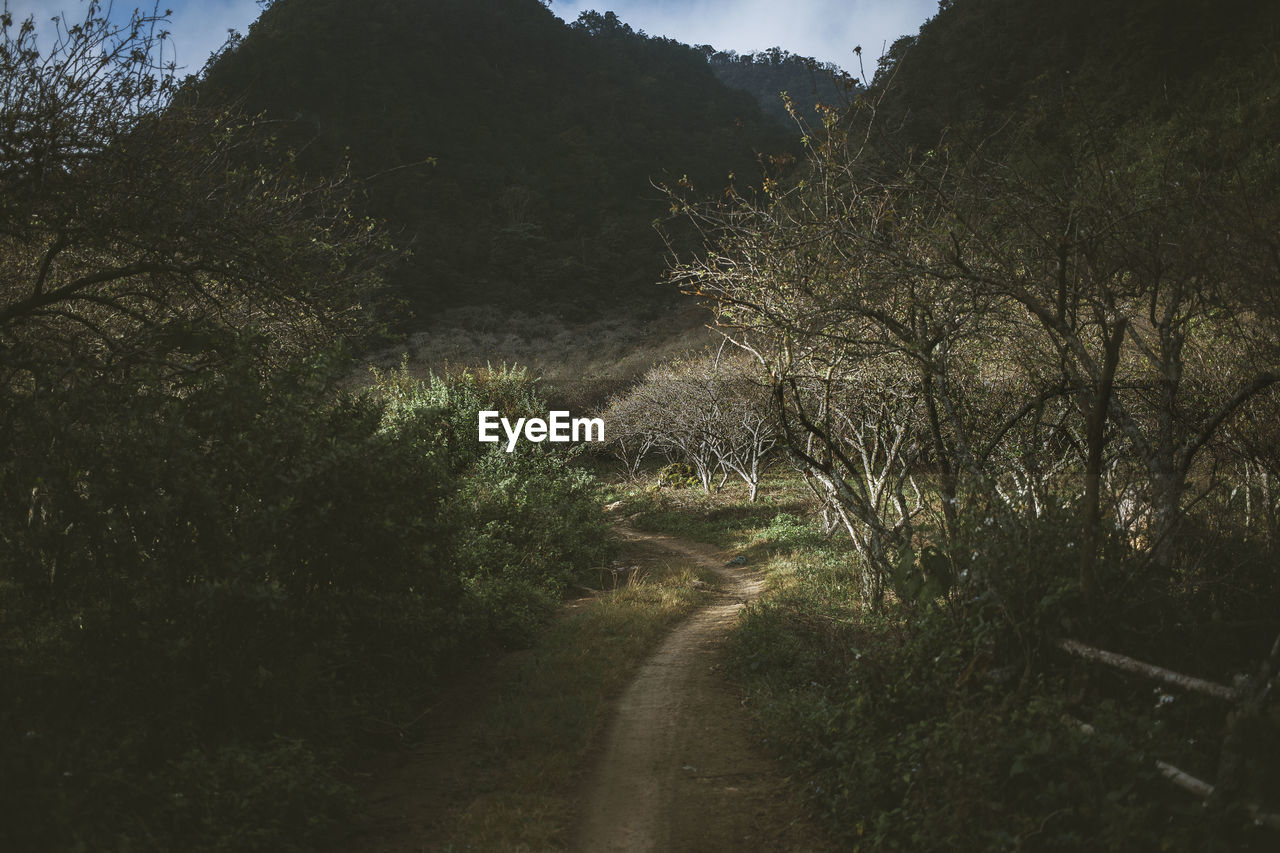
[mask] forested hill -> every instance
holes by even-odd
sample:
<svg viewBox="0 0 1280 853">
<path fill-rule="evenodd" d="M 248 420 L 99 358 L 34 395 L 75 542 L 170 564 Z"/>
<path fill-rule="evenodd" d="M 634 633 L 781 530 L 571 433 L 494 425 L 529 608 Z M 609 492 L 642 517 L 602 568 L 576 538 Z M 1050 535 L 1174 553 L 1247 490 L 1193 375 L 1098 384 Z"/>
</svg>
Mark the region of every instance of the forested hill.
<svg viewBox="0 0 1280 853">
<path fill-rule="evenodd" d="M 821 105 L 840 108 L 847 105 L 858 90 L 855 80 L 835 65 L 793 54 L 776 46 L 764 51 L 740 54 L 733 51 L 717 50 L 709 45 L 699 45 L 698 49 L 703 53 L 716 76 L 729 87 L 750 93 L 766 113 L 776 118 L 789 128 L 794 128 L 794 119 L 784 104 L 783 93 L 789 97 L 796 116 L 811 124 L 820 124 L 815 114 L 816 106 Z"/>
<path fill-rule="evenodd" d="M 332 170 L 348 148 L 355 173 L 371 176 L 370 212 L 385 220 L 414 254 L 398 273 L 402 291 L 422 321 L 439 305 L 482 302 L 518 308 L 572 305 L 587 314 L 666 299 L 669 293 L 659 286 L 665 251 L 652 224 L 669 206 L 651 182 L 688 179 L 709 192 L 724 187 L 733 171 L 740 181 L 759 174 L 757 154 L 785 149 L 794 135 L 763 115 L 749 95 L 722 86 L 699 51 L 676 42 L 639 34 L 612 15 L 587 14 L 572 26 L 559 21 L 539 0 L 370 0 L 356 7 L 338 0 L 276 0 L 241 39 L 212 64 L 200 85 L 204 100 L 238 100 L 248 109 L 284 121 L 285 135 L 309 169 Z"/>
<path fill-rule="evenodd" d="M 1255 0 L 1126 0 L 1080 0 L 1068 4 L 1052 0 L 942 0 L 938 14 L 923 25 L 918 34 L 897 40 L 881 62 L 876 84 L 889 90 L 882 108 L 885 119 L 899 121 L 910 144 L 933 145 L 945 130 L 966 129 L 979 139 L 1013 123 L 1036 122 L 1039 141 L 1063 135 L 1064 126 L 1087 116 L 1095 131 L 1104 134 L 1135 119 L 1165 122 L 1182 114 L 1189 133 L 1232 135 L 1231 124 L 1244 129 L 1248 138 L 1221 140 L 1229 144 L 1275 138 L 1278 98 L 1276 89 L 1277 45 L 1280 41 L 1280 4 Z"/>
</svg>

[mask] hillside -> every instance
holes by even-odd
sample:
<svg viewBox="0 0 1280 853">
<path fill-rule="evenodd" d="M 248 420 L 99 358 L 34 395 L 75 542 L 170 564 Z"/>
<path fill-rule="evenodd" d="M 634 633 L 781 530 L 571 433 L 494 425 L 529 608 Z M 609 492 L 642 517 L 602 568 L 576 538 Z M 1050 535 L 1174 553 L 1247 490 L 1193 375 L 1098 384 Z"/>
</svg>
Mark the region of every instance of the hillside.
<svg viewBox="0 0 1280 853">
<path fill-rule="evenodd" d="M 205 100 L 237 101 L 284 123 L 282 135 L 299 149 L 306 169 L 333 171 L 348 150 L 355 173 L 370 177 L 369 212 L 385 221 L 412 256 L 397 275 L 398 288 L 422 320 L 443 306 L 481 303 L 537 311 L 551 304 L 586 319 L 608 309 L 669 304 L 671 293 L 657 286 L 664 264 L 664 246 L 651 224 L 667 209 L 654 183 L 687 178 L 700 188 L 715 192 L 736 175 L 758 175 L 757 153 L 786 148 L 790 135 L 764 116 L 749 96 L 721 85 L 698 52 L 677 42 L 638 34 L 609 13 L 566 25 L 536 0 L 379 0 L 361 5 L 359 13 L 337 0 L 277 0 L 242 39 L 214 62 L 199 85 Z"/>
<path fill-rule="evenodd" d="M 728 87 L 745 91 L 752 95 L 763 110 L 789 128 L 794 128 L 794 120 L 784 104 L 782 93 L 786 94 L 791 100 L 796 116 L 812 124 L 818 124 L 815 115 L 817 105 L 841 108 L 846 107 L 860 88 L 853 79 L 849 79 L 838 66 L 794 54 L 776 47 L 760 52 L 739 54 L 733 51 L 719 51 L 709 45 L 701 45 L 697 48 L 704 53 L 713 72 Z"/>
<path fill-rule="evenodd" d="M 1093 0 L 1067 4 L 1038 0 L 975 0 L 947 3 L 914 35 L 897 40 L 882 61 L 874 85 L 888 91 L 883 113 L 890 124 L 900 121 L 909 144 L 934 144 L 944 129 L 968 128 L 975 137 L 991 134 L 1021 116 L 1042 123 L 1037 135 L 1041 142 L 1064 136 L 1064 122 L 1088 117 L 1101 135 L 1137 120 L 1190 119 L 1202 132 L 1229 120 L 1254 126 L 1226 141 L 1243 148 L 1273 136 L 1277 128 L 1276 46 L 1280 28 L 1280 6 L 1249 0 L 1209 3 L 1202 0 L 1137 0 L 1122 4 Z"/>
</svg>

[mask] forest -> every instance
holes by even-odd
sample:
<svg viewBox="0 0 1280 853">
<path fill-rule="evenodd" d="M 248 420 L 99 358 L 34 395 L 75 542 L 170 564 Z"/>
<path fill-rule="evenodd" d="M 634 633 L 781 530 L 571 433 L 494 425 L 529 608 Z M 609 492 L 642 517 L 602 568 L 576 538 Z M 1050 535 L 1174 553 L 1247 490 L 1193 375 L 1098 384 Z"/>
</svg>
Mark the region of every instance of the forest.
<svg viewBox="0 0 1280 853">
<path fill-rule="evenodd" d="M 13 850 L 385 850 L 413 827 L 378 814 L 388 777 L 419 772 L 415 849 L 591 849 L 593 762 L 605 761 L 627 687 L 672 633 L 729 598 L 734 609 L 709 664 L 774 773 L 764 850 L 1274 850 L 1280 830 L 1280 268 L 1280 7 L 1255 1 L 941 0 L 937 14 L 856 77 L 778 48 L 746 55 L 649 35 L 602 11 L 564 25 L 538 0 L 377 1 L 277 0 L 193 77 L 167 64 L 162 10 L 122 16 L 91 1 L 49 30 L 0 12 L 0 849 Z M 624 317 L 648 322 L 627 382 L 583 376 L 573 390 L 510 361 L 500 345 L 473 363 L 370 362 L 459 305 L 492 324 L 539 312 L 582 330 Z M 483 442 L 484 418 L 544 418 L 566 398 L 604 426 L 604 443 Z M 693 850 L 742 849 L 705 827 Z M 709 332 L 696 338 L 677 319 L 692 309 Z"/>
<path fill-rule="evenodd" d="M 532 0 L 437 0 L 424 4 L 378 0 L 354 17 L 343 2 L 276 0 L 242 40 L 207 67 L 197 91 L 205 101 L 236 102 L 248 113 L 270 115 L 307 169 L 331 175 L 345 161 L 366 180 L 367 212 L 387 222 L 403 247 L 402 261 L 391 275 L 392 284 L 420 324 L 445 305 L 493 303 L 592 317 L 616 311 L 645 312 L 670 303 L 670 290 L 657 286 L 663 270 L 663 244 L 650 224 L 667 209 L 652 181 L 681 179 L 713 191 L 735 170 L 745 176 L 757 173 L 756 151 L 781 151 L 792 145 L 788 129 L 765 116 L 746 92 L 725 90 L 700 52 L 672 40 L 636 33 L 612 14 L 588 13 L 569 27 Z M 406 315 L 401 309 L 391 319 L 403 331 Z"/>
</svg>

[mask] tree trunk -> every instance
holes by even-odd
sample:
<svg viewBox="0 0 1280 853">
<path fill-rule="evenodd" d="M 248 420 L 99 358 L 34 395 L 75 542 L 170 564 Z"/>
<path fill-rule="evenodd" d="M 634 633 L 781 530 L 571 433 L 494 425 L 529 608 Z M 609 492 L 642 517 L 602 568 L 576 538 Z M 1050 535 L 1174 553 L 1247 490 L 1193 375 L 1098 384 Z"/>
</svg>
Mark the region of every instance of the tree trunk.
<svg viewBox="0 0 1280 853">
<path fill-rule="evenodd" d="M 1100 542 L 1100 485 L 1108 408 L 1110 404 L 1113 382 L 1126 324 L 1122 318 L 1107 339 L 1104 365 L 1096 387 L 1091 409 L 1087 410 L 1087 454 L 1085 474 L 1085 493 L 1082 511 L 1083 537 L 1079 573 L 1080 590 L 1087 602 L 1096 596 L 1097 579 L 1096 575 L 1097 553 Z"/>
</svg>

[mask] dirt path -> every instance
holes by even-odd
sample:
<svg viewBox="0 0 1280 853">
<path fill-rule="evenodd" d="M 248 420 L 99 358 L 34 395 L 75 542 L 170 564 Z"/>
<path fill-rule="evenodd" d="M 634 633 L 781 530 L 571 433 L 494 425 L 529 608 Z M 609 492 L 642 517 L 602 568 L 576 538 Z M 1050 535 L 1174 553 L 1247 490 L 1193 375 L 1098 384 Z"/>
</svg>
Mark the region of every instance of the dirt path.
<svg viewBox="0 0 1280 853">
<path fill-rule="evenodd" d="M 588 778 L 576 848 L 584 853 L 647 851 L 803 851 L 825 849 L 802 818 L 795 795 L 762 750 L 738 694 L 722 673 L 726 639 L 743 604 L 761 593 L 762 579 L 751 570 L 726 565 L 729 556 L 711 547 L 660 534 L 643 533 L 621 526 L 618 533 L 626 540 L 656 545 L 716 574 L 715 601 L 695 612 L 671 633 L 645 663 L 619 700 L 615 718 L 607 731 L 596 768 Z"/>
<path fill-rule="evenodd" d="M 479 711 L 511 702 L 504 692 L 518 661 L 539 654 L 537 647 L 510 654 L 475 669 L 418 720 L 403 751 L 374 752 L 349 775 L 359 788 L 361 818 L 334 837 L 333 853 L 421 853 L 425 851 L 570 849 L 582 853 L 645 851 L 698 853 L 831 850 L 803 820 L 796 790 L 770 760 L 738 691 L 724 674 L 725 645 L 743 602 L 759 594 L 762 580 L 747 567 L 725 566 L 731 556 L 705 545 L 619 526 L 621 560 L 646 572 L 692 564 L 715 576 L 709 602 L 678 623 L 656 646 L 613 702 L 603 731 L 595 736 L 579 769 L 564 767 L 547 778 L 550 787 L 538 793 L 559 804 L 548 819 L 558 826 L 534 843 L 524 824 L 544 819 L 541 805 L 524 787 L 507 785 L 508 763 L 493 759 Z M 459 841 L 462 822 L 488 840 Z M 516 759 L 527 746 L 517 737 L 504 747 Z M 566 615 L 587 605 L 589 598 L 566 606 Z"/>
</svg>

